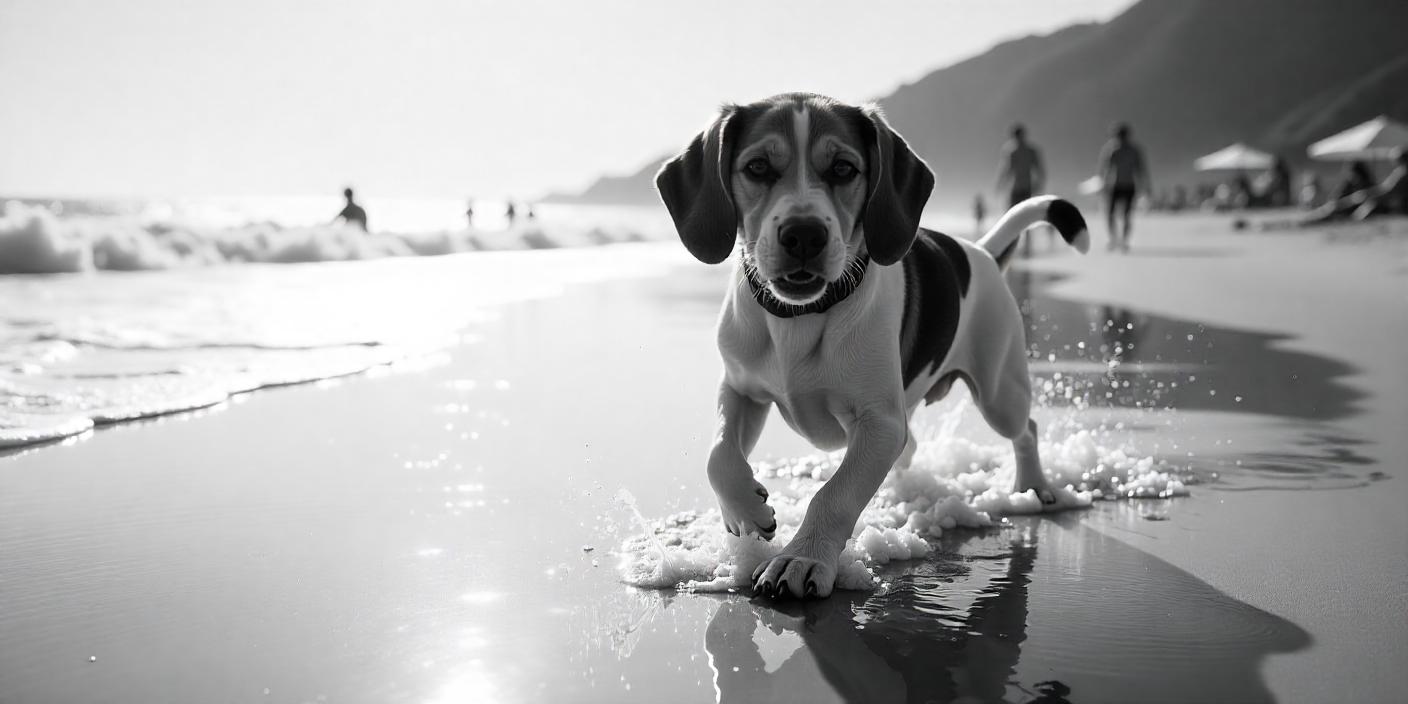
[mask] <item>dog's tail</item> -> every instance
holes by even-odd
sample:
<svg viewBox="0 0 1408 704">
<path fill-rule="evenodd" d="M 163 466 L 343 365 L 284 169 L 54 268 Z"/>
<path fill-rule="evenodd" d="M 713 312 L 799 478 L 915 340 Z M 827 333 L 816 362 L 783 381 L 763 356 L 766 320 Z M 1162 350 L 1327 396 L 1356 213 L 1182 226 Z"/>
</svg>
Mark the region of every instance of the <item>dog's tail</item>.
<svg viewBox="0 0 1408 704">
<path fill-rule="evenodd" d="M 1079 210 L 1071 203 L 1055 196 L 1046 195 L 1027 199 L 1009 209 L 987 234 L 978 241 L 996 260 L 1001 268 L 1005 268 L 1015 250 L 1022 233 L 1034 224 L 1045 222 L 1055 227 L 1066 242 L 1082 253 L 1089 252 L 1090 238 L 1085 221 Z"/>
</svg>

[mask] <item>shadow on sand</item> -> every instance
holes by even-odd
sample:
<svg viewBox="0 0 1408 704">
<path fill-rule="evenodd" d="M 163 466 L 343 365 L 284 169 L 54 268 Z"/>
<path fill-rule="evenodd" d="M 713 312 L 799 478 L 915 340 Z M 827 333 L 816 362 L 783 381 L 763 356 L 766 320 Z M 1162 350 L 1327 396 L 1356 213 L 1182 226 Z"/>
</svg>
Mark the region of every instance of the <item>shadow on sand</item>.
<svg viewBox="0 0 1408 704">
<path fill-rule="evenodd" d="M 1027 327 L 1030 356 L 1062 366 L 1089 381 L 1087 400 L 1093 405 L 1115 405 L 1223 411 L 1318 421 L 1339 420 L 1355 414 L 1363 394 L 1342 381 L 1358 370 L 1340 361 L 1283 348 L 1280 343 L 1291 337 L 1214 326 L 1141 312 L 1115 303 L 1092 305 L 1051 297 L 1043 292 L 1060 277 L 1017 271 L 1008 272 L 1009 282 L 1021 308 Z"/>
<path fill-rule="evenodd" d="M 1273 702 L 1260 671 L 1266 655 L 1303 650 L 1312 640 L 1300 627 L 1232 598 L 1176 567 L 1081 525 L 1076 515 L 1058 517 L 1013 519 L 1016 530 L 968 533 L 941 541 L 934 557 L 882 576 L 889 586 L 874 593 L 838 592 L 829 600 L 799 602 L 730 599 L 720 604 L 708 625 L 705 641 L 721 702 L 801 701 L 910 702 L 1222 701 Z M 767 662 L 757 643 L 759 625 L 776 635 L 795 634 L 801 642 L 780 664 Z"/>
<path fill-rule="evenodd" d="M 1048 296 L 1044 292 L 1058 277 L 1017 270 L 1007 274 L 1027 324 L 1033 379 L 1039 405 L 1226 413 L 1262 417 L 1268 425 L 1284 428 L 1280 449 L 1252 453 L 1241 449 L 1217 460 L 1209 453 L 1192 465 L 1210 478 L 1215 471 L 1236 482 L 1219 482 L 1219 488 L 1231 490 L 1311 490 L 1365 487 L 1373 478 L 1359 470 L 1375 461 L 1367 452 L 1371 449 L 1345 422 L 1359 414 L 1365 394 L 1345 381 L 1359 370 L 1338 360 L 1288 349 L 1282 344 L 1291 337 L 1216 326 L 1146 313 L 1115 304 L 1091 305 Z"/>
</svg>

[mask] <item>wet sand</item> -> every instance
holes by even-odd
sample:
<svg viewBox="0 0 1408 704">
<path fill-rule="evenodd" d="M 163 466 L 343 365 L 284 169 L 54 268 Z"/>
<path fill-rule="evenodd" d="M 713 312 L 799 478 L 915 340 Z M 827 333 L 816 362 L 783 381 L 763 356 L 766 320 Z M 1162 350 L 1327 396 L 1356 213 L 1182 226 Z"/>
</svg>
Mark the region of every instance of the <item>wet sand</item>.
<svg viewBox="0 0 1408 704">
<path fill-rule="evenodd" d="M 1408 689 L 1408 622 L 1398 615 L 1408 611 L 1408 469 L 1408 374 L 1404 373 L 1402 347 L 1408 336 L 1408 222 L 1345 226 L 1310 232 L 1233 232 L 1224 218 L 1192 218 L 1178 229 L 1163 221 L 1136 235 L 1134 252 L 1117 267 L 1104 266 L 1106 259 L 1045 258 L 1029 268 L 1070 277 L 1053 286 L 1051 295 L 1089 303 L 1118 297 L 1131 307 L 1278 336 L 1276 350 L 1331 361 L 1342 368 L 1335 381 L 1351 394 L 1304 393 L 1319 427 L 1290 427 L 1266 449 L 1254 452 L 1255 463 L 1294 480 L 1287 485 L 1272 483 L 1186 501 L 1190 525 L 1093 526 L 1141 550 L 1182 567 L 1230 595 L 1294 621 L 1314 636 L 1314 647 L 1267 662 L 1266 675 L 1284 701 L 1392 701 Z M 1273 364 L 1257 381 L 1257 394 L 1281 396 L 1310 381 L 1299 363 L 1290 368 Z M 1332 475 L 1350 479 L 1341 492 L 1323 482 Z M 1296 453 L 1319 457 L 1310 464 L 1287 460 Z"/>
<path fill-rule="evenodd" d="M 422 365 L 330 382 L 262 391 L 205 411 L 106 428 L 68 443 L 0 457 L 0 701 L 889 701 L 1391 701 L 1408 691 L 1408 556 L 1407 379 L 1400 369 L 1408 287 L 1403 244 L 1369 233 L 1236 235 L 1218 218 L 1152 221 L 1130 257 L 1039 255 L 1013 274 L 1028 304 L 1038 383 L 1061 377 L 1087 404 L 1053 393 L 1038 416 L 1045 427 L 1101 427 L 1176 465 L 1195 485 L 1185 499 L 1098 502 L 1091 510 L 1012 520 L 998 529 L 948 532 L 932 556 L 882 568 L 883 588 L 803 605 L 626 588 L 610 553 L 640 527 L 615 497 L 627 489 L 650 520 L 714 505 L 702 471 L 719 365 L 711 331 L 725 273 L 680 257 L 666 277 L 572 285 L 562 297 L 503 305 L 461 345 Z M 774 418 L 760 443 L 760 457 L 790 457 L 813 452 Z M 1134 344 L 1112 372 L 1098 347 Z M 968 412 L 958 432 L 978 438 L 989 432 Z M 1131 323 L 1127 333 L 1101 325 L 1108 319 Z"/>
</svg>

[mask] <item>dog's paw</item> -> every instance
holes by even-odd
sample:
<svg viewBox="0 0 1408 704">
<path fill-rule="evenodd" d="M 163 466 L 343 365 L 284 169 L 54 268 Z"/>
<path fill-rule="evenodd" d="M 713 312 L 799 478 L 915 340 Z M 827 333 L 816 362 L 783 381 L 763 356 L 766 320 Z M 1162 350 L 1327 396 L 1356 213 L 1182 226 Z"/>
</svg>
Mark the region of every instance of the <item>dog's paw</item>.
<svg viewBox="0 0 1408 704">
<path fill-rule="evenodd" d="M 1044 478 L 1037 482 L 1023 482 L 1019 478 L 1014 487 L 1014 493 L 1021 493 L 1034 492 L 1037 497 L 1043 506 L 1054 506 L 1057 502 L 1057 498 L 1055 492 Z"/>
<path fill-rule="evenodd" d="M 755 596 L 810 598 L 824 598 L 830 595 L 834 587 L 836 576 L 835 558 L 821 559 L 784 552 L 762 562 L 753 572 L 753 592 Z"/>
<path fill-rule="evenodd" d="M 734 535 L 739 536 L 752 534 L 771 541 L 778 527 L 773 508 L 767 504 L 768 491 L 760 482 L 752 481 L 751 486 L 736 495 L 719 493 L 720 507 L 725 530 Z"/>
</svg>

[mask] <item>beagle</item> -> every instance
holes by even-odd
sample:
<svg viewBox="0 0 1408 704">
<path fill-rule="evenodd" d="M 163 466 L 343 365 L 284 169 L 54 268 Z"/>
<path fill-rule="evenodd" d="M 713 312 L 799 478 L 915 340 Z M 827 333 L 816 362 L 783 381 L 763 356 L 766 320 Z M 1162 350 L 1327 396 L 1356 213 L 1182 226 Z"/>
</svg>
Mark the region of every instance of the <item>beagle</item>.
<svg viewBox="0 0 1408 704">
<path fill-rule="evenodd" d="M 1017 204 L 975 245 L 918 226 L 934 184 L 932 172 L 874 107 L 855 107 L 817 94 L 789 93 L 746 105 L 726 105 L 713 123 L 659 170 L 655 183 L 686 249 L 705 264 L 722 263 L 739 244 L 741 251 L 717 325 L 717 341 L 725 366 L 718 397 L 718 427 L 706 466 L 728 532 L 772 538 L 777 526 L 766 489 L 755 479 L 747 459 L 774 404 L 789 426 L 820 449 L 847 449 L 835 474 L 815 495 L 791 543 L 753 571 L 754 592 L 825 597 L 834 589 L 838 558 L 861 513 L 892 466 L 908 466 L 917 445 L 908 423 L 917 406 L 942 399 L 956 378 L 964 379 L 989 426 L 1013 442 L 1016 459 L 1015 492 L 1033 491 L 1047 505 L 1056 500 L 1040 466 L 1035 423 L 1029 417 L 1031 391 L 1022 318 L 1001 273 L 1024 229 L 1046 221 L 1083 253 L 1090 241 L 1081 213 L 1067 201 L 1045 195 Z"/>
</svg>

